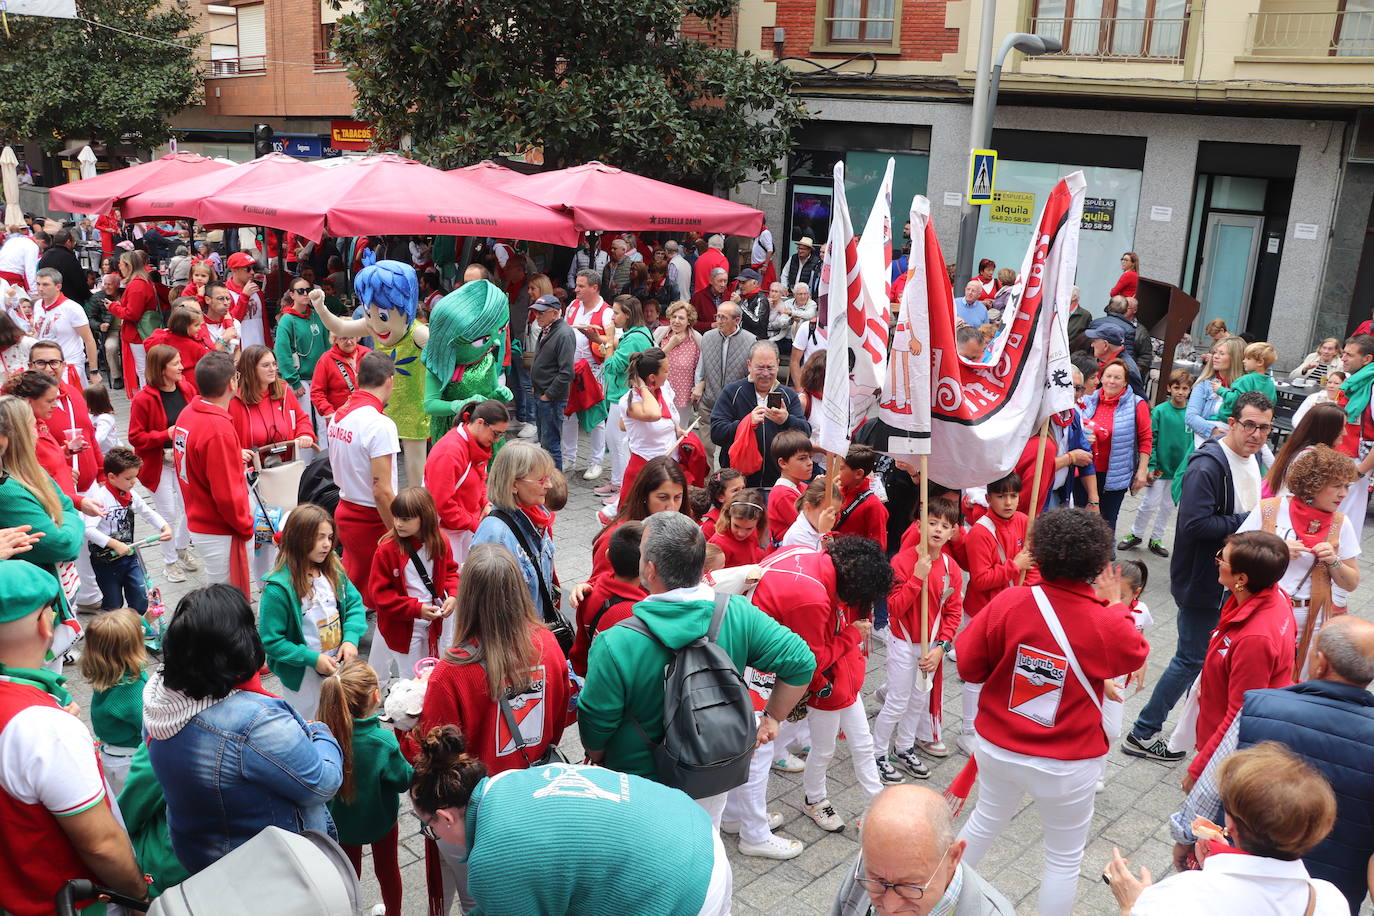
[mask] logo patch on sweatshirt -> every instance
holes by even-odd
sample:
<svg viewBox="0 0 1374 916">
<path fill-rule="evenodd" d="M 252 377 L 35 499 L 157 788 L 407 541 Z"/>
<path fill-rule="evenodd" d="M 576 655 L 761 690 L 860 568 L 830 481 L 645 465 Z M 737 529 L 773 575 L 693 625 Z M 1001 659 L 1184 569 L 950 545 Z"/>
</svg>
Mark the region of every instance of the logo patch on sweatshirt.
<svg viewBox="0 0 1374 916">
<path fill-rule="evenodd" d="M 544 666 L 540 665 L 532 668 L 530 686 L 522 692 L 507 695 L 507 701 L 520 734 L 526 746 L 534 746 L 542 743 L 544 736 L 546 678 Z M 516 753 L 517 742 L 504 716 L 498 713 L 496 724 L 496 744 L 498 757 Z"/>
<path fill-rule="evenodd" d="M 1064 684 L 1068 669 L 1067 659 L 1063 656 L 1022 644 L 1017 649 L 1015 666 L 1013 671 L 1009 710 L 1046 727 L 1052 727 L 1055 723 L 1058 709 L 1062 699 Z"/>
</svg>

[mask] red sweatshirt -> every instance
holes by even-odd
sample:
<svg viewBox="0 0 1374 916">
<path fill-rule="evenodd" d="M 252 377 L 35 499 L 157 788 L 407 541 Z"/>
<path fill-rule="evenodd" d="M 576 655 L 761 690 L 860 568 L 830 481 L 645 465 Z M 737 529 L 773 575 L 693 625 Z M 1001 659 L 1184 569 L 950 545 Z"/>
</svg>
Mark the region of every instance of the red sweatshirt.
<svg viewBox="0 0 1374 916">
<path fill-rule="evenodd" d="M 856 535 L 870 538 L 885 547 L 888 514 L 886 508 L 876 494 L 871 491 L 871 483 L 867 478 L 853 489 L 841 488 L 841 505 L 833 531 L 837 535 Z"/>
<path fill-rule="evenodd" d="M 1282 687 L 1291 685 L 1296 642 L 1296 626 L 1290 599 L 1277 585 L 1254 594 L 1245 604 L 1238 606 L 1234 597 L 1229 597 L 1223 607 L 1218 627 L 1211 636 L 1201 675 L 1196 737 L 1199 753 L 1190 764 L 1189 772 L 1200 776 L 1224 732 L 1221 726 L 1240 709 L 1246 690 Z"/>
<path fill-rule="evenodd" d="M 172 447 L 172 439 L 168 431 L 170 426 L 163 403 L 160 390 L 151 386 L 144 386 L 134 396 L 130 404 L 129 441 L 134 451 L 144 461 L 138 472 L 138 480 L 150 490 L 155 491 L 161 481 L 164 449 Z M 179 388 L 188 406 L 196 397 L 190 386 L 183 380 Z"/>
<path fill-rule="evenodd" d="M 540 623 L 529 628 L 540 656 L 533 670 L 531 686 L 523 693 L 508 700 L 512 712 L 528 745 L 522 752 L 516 748 L 496 702 L 489 691 L 486 673 L 479 663 L 460 664 L 467 656 L 456 649 L 445 653 L 429 679 L 419 730 L 421 734 L 438 725 L 456 724 L 467 739 L 468 752 L 480 759 L 491 775 L 511 769 L 524 769 L 560 740 L 567 720 L 571 687 L 565 658 L 552 633 Z"/>
<path fill-rule="evenodd" d="M 363 355 L 371 351 L 368 347 L 358 345 L 351 357 L 342 353 L 334 345 L 317 361 L 312 379 L 310 396 L 312 404 L 319 415 L 328 417 L 341 407 L 356 387 L 356 368 Z"/>
<path fill-rule="evenodd" d="M 1065 760 L 1082 760 L 1101 756 L 1109 750 L 1101 713 L 1067 663 L 1065 653 L 1046 625 L 1030 587 L 1018 586 L 999 593 L 956 638 L 958 672 L 966 682 L 983 683 L 975 723 L 980 736 L 1001 748 L 1026 755 Z M 1102 681 L 1137 670 L 1148 656 L 1148 644 L 1125 604 L 1107 604 L 1097 598 L 1090 584 L 1058 579 L 1041 585 L 1098 700 L 1102 697 Z"/>
<path fill-rule="evenodd" d="M 198 361 L 213 349 L 201 339 L 172 333 L 168 328 L 160 328 L 148 336 L 144 342 L 146 349 L 158 345 L 170 346 L 177 351 L 181 358 L 183 369 L 183 378 L 195 391 L 194 368 Z"/>
<path fill-rule="evenodd" d="M 151 280 L 141 276 L 132 278 L 124 288 L 119 299 L 107 303 L 107 308 L 112 314 L 121 319 L 120 338 L 123 343 L 139 343 L 142 339 L 137 326 L 145 311 L 158 309 L 158 297 Z"/>
<path fill-rule="evenodd" d="M 387 537 L 378 544 L 373 555 L 371 571 L 368 580 L 371 600 L 377 613 L 377 629 L 390 649 L 403 654 L 408 653 L 413 633 L 413 623 L 420 618 L 420 604 L 435 603 L 427 594 L 423 599 L 411 596 L 407 582 L 407 571 L 413 570 L 412 560 L 395 537 Z M 453 561 L 451 548 L 446 538 L 441 538 L 443 550 L 438 558 L 433 558 L 427 568 L 432 584 L 446 596 L 456 595 L 459 580 L 458 567 Z M 440 622 L 431 623 L 431 631 L 437 635 Z M 412 540 L 412 546 L 418 551 L 422 545 Z"/>
<path fill-rule="evenodd" d="M 174 464 L 181 486 L 189 530 L 193 533 L 233 536 L 243 540 L 251 539 L 254 531 L 253 515 L 250 506 L 240 441 L 228 412 L 202 397 L 196 397 L 180 415 L 173 434 Z"/>
<path fill-rule="evenodd" d="M 448 431 L 433 447 L 424 465 L 424 486 L 433 495 L 441 526 L 446 530 L 475 532 L 488 502 L 486 484 L 491 452 L 472 439 L 464 424 L 460 422 Z"/>
<path fill-rule="evenodd" d="M 830 697 L 811 696 L 808 706 L 823 710 L 843 709 L 853 704 L 863 683 L 866 666 L 861 649 L 862 637 L 852 622 L 852 613 L 836 597 L 836 576 L 833 563 L 827 554 L 802 547 L 790 547 L 773 554 L 763 563 L 764 571 L 753 594 L 753 604 L 802 638 L 816 657 L 816 669 L 810 688 L 818 691 L 828 683 L 834 686 Z"/>
<path fill-rule="evenodd" d="M 1026 545 L 1028 517 L 1020 512 L 1015 512 L 1011 519 L 1003 519 L 992 513 L 986 514 L 970 527 L 963 540 L 965 555 L 970 576 L 964 600 L 964 611 L 973 618 L 996 594 L 1018 582 L 1020 574 L 1013 562 L 1015 557 Z"/>
<path fill-rule="evenodd" d="M 76 486 L 81 493 L 87 491 L 103 472 L 103 455 L 96 439 L 95 430 L 82 391 L 69 383 L 60 382 L 60 396 L 54 404 L 53 410 L 48 422 L 49 428 L 59 444 L 64 446 L 71 440 L 73 429 L 82 434 L 87 447 L 75 455 L 79 477 Z M 68 457 L 67 464 L 70 469 L 72 458 Z"/>
<path fill-rule="evenodd" d="M 725 553 L 725 567 L 732 567 L 756 564 L 762 561 L 767 551 L 759 545 L 756 533 L 744 540 L 739 540 L 728 530 L 717 533 L 709 538 L 708 543 L 718 544 Z"/>
<path fill-rule="evenodd" d="M 928 585 L 913 575 L 919 556 L 916 548 L 900 551 L 892 560 L 894 585 L 888 599 L 889 617 L 893 635 L 917 645 L 921 643 L 921 593 L 924 584 L 929 594 L 928 605 L 930 640 L 952 640 L 958 628 L 963 611 L 961 570 L 944 551 L 933 559 Z"/>
<path fill-rule="evenodd" d="M 720 512 L 720 507 L 713 507 L 701 518 L 700 523 L 704 535 L 708 540 L 716 534 L 716 527 Z"/>
<path fill-rule="evenodd" d="M 592 545 L 592 570 L 587 581 L 593 584 L 602 579 L 611 577 L 613 573 L 608 554 L 609 537 L 623 522 L 616 521 L 605 527 L 594 537 Z"/>
<path fill-rule="evenodd" d="M 59 489 L 75 503 L 80 502 L 72 470 L 71 460 L 51 430 L 47 420 L 37 419 L 37 435 L 35 439 L 35 449 L 38 463 L 53 479 Z"/>
<path fill-rule="evenodd" d="M 785 477 L 780 477 L 770 490 L 767 507 L 767 522 L 772 545 L 776 545 L 780 543 L 799 514 L 796 503 L 802 491 Z"/>
<path fill-rule="evenodd" d="M 634 604 L 646 597 L 646 592 L 638 582 L 630 583 L 624 582 L 612 575 L 604 575 L 595 581 L 591 590 L 577 609 L 575 638 L 569 654 L 574 672 L 583 677 L 587 671 L 587 657 L 591 643 L 595 635 L 631 616 Z M 608 602 L 615 602 L 607 608 Z"/>
<path fill-rule="evenodd" d="M 241 397 L 236 397 L 230 402 L 229 414 L 242 447 L 248 449 L 260 447 L 272 443 L 290 441 L 302 436 L 314 438 L 315 432 L 308 412 L 302 409 L 294 393 L 283 384 L 283 394 L 281 398 L 264 397 L 260 402 L 250 406 L 245 404 Z M 291 460 L 295 454 L 294 446 L 287 449 L 284 455 L 284 460 Z"/>
</svg>

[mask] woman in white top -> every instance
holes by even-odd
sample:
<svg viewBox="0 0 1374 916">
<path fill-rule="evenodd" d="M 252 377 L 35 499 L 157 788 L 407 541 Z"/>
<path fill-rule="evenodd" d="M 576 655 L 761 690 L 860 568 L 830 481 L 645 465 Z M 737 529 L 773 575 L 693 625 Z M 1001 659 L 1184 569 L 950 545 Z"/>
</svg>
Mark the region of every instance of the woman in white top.
<svg viewBox="0 0 1374 916">
<path fill-rule="evenodd" d="M 1289 546 L 1289 565 L 1279 584 L 1292 600 L 1297 636 L 1296 663 L 1305 667 L 1309 646 L 1323 623 L 1335 612 L 1333 585 L 1347 592 L 1358 586 L 1360 575 L 1357 560 L 1361 552 L 1358 535 L 1350 520 L 1337 510 L 1357 476 L 1352 459 L 1324 445 L 1316 445 L 1292 462 L 1284 482 L 1287 495 L 1261 500 L 1237 531 L 1265 530 L 1280 537 Z"/>
<path fill-rule="evenodd" d="M 1303 419 L 1312 408 L 1320 404 L 1326 403 L 1340 405 L 1341 386 L 1348 376 L 1343 370 L 1329 372 L 1326 376 L 1323 388 L 1306 397 L 1293 415 L 1292 422 L 1295 428 L 1301 423 Z"/>
<path fill-rule="evenodd" d="M 1301 859 L 1330 833 L 1337 813 L 1335 794 L 1321 774 L 1278 742 L 1267 741 L 1231 754 L 1221 765 L 1218 786 L 1225 816 L 1225 833 L 1231 844 L 1247 855 L 1218 854 L 1202 857 L 1202 869 L 1179 872 L 1156 884 L 1144 870 L 1137 878 L 1117 849 L 1104 872 L 1124 916 L 1209 916 L 1213 914 L 1245 914 L 1249 916 L 1349 916 L 1349 903 L 1333 883 L 1310 877 Z"/>
<path fill-rule="evenodd" d="M 638 473 L 648 461 L 661 456 L 675 457 L 677 440 L 683 433 L 677 422 L 677 415 L 673 406 L 674 390 L 667 382 L 668 359 L 663 350 L 653 347 L 630 356 L 628 368 L 629 389 L 621 400 L 629 458 L 625 470 L 619 503 L 630 490 Z"/>
<path fill-rule="evenodd" d="M 8 313 L 0 311 L 0 371 L 5 379 L 28 368 L 29 351 L 35 340 L 27 334 Z M 21 291 L 18 294 L 27 300 L 28 294 Z"/>
<path fill-rule="evenodd" d="M 1322 341 L 1316 350 L 1309 354 L 1290 374 L 1290 380 L 1322 383 L 1331 372 L 1343 369 L 1341 354 L 1341 343 L 1337 338 L 1331 337 Z"/>
</svg>

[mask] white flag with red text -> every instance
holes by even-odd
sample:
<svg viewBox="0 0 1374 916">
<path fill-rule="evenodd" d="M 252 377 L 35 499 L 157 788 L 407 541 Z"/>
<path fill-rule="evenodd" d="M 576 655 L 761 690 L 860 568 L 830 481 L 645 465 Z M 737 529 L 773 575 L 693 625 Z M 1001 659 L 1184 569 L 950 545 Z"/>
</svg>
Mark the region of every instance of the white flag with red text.
<svg viewBox="0 0 1374 916">
<path fill-rule="evenodd" d="M 1078 237 L 1086 182 L 1081 172 L 1074 172 L 1057 183 L 1041 212 L 1017 282 L 1002 316 L 1007 325 L 995 341 L 987 363 L 969 363 L 957 355 L 953 295 L 926 198 L 917 196 L 911 208 L 912 236 L 924 238 L 920 260 L 906 286 L 879 416 L 891 430 L 887 452 L 896 455 L 929 454 L 930 479 L 950 488 L 980 487 L 1007 474 L 1015 466 L 1025 442 L 1050 415 L 1072 408 L 1073 397 L 1066 324 L 1078 253 Z"/>
<path fill-rule="evenodd" d="M 818 301 L 818 320 L 827 330 L 827 365 L 817 441 L 827 451 L 841 455 L 847 453 L 851 431 L 862 419 L 886 375 L 890 306 L 887 289 L 891 262 L 891 192 L 895 162 L 890 158 L 862 238 L 856 241 L 848 210 L 842 161 L 835 163 L 831 221 L 826 256 L 829 268 L 824 297 Z"/>
</svg>

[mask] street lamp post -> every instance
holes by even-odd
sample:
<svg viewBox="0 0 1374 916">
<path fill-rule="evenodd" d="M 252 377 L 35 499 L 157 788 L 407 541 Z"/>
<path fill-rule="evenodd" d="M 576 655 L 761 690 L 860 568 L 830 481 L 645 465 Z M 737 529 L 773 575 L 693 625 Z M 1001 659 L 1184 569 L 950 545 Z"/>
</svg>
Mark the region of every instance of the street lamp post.
<svg viewBox="0 0 1374 916">
<path fill-rule="evenodd" d="M 985 10 L 983 40 L 980 49 L 979 69 L 976 78 L 970 133 L 970 149 L 991 149 L 993 124 L 1001 73 L 1006 58 L 1013 49 L 1019 50 L 1027 56 L 1037 56 L 1060 51 L 1063 45 L 1058 39 L 1026 33 L 1011 33 L 1004 38 L 988 73 L 988 61 L 981 51 L 991 49 L 991 15 Z M 966 192 L 961 207 L 960 230 L 956 261 L 956 277 L 955 289 L 958 294 L 972 277 L 974 252 L 978 223 L 978 208 L 970 203 Z M 993 6 L 996 0 L 985 0 L 985 6 Z"/>
</svg>

